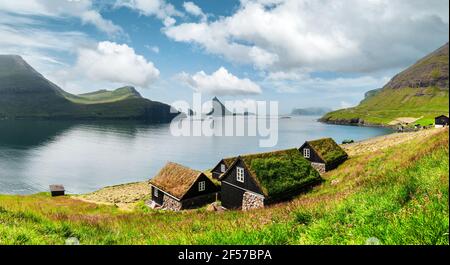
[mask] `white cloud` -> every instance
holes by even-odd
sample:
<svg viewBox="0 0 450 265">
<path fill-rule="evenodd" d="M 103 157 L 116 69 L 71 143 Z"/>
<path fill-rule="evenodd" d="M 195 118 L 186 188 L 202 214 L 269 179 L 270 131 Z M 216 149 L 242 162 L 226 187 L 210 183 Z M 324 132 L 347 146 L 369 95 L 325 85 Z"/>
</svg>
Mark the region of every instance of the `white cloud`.
<svg viewBox="0 0 450 265">
<path fill-rule="evenodd" d="M 130 9 L 138 12 L 143 15 L 148 16 L 154 16 L 160 19 L 166 27 L 174 25 L 176 21 L 173 17 L 182 15 L 182 13 L 177 10 L 172 4 L 168 3 L 164 0 L 117 0 L 114 5 L 117 7 L 126 7 Z"/>
<path fill-rule="evenodd" d="M 201 8 L 194 3 L 192 2 L 185 2 L 184 1 L 183 6 L 186 12 L 194 16 L 200 17 L 202 21 L 206 21 L 207 19 L 207 15 L 203 12 Z"/>
<path fill-rule="evenodd" d="M 158 46 L 145 45 L 146 48 L 153 52 L 157 54 L 161 51 L 160 50 Z"/>
<path fill-rule="evenodd" d="M 169 27 L 175 24 L 176 22 L 176 20 L 172 17 L 166 17 L 165 19 L 164 17 L 163 23 L 165 27 Z"/>
<path fill-rule="evenodd" d="M 448 0 L 433 0 L 425 2 L 418 0 L 372 0 L 368 1 L 350 0 L 344 1 L 326 0 L 322 1 L 310 0 L 241 0 L 241 6 L 232 16 L 221 17 L 214 21 L 174 25 L 164 30 L 167 36 L 177 41 L 197 44 L 204 48 L 207 52 L 220 55 L 233 62 L 252 64 L 257 68 L 273 71 L 287 71 L 306 68 L 315 71 L 370 72 L 388 68 L 406 67 L 417 59 L 448 41 Z"/>
<path fill-rule="evenodd" d="M 100 30 L 111 35 L 122 33 L 122 29 L 109 20 L 104 19 L 98 11 L 93 8 L 92 0 L 74 1 L 46 0 L 29 0 L 27 1 L 0 1 L 0 11 L 16 14 L 25 15 L 29 15 L 49 17 L 59 18 L 64 17 L 77 17 L 84 23 L 92 24 Z"/>
<path fill-rule="evenodd" d="M 75 67 L 75 71 L 81 74 L 91 80 L 96 81 L 116 83 L 123 85 L 129 84 L 140 87 L 147 87 L 158 78 L 160 73 L 158 69 L 154 66 L 152 62 L 148 62 L 144 57 L 135 53 L 134 49 L 124 44 L 118 44 L 113 42 L 105 41 L 99 43 L 95 49 L 90 49 L 86 48 L 80 49 Z"/>
<path fill-rule="evenodd" d="M 207 74 L 203 71 L 197 72 L 196 74 L 192 75 L 183 72 L 177 76 L 179 80 L 190 86 L 193 89 L 198 92 L 221 96 L 226 95 L 244 95 L 259 94 L 262 92 L 260 86 L 247 78 L 241 79 L 228 72 L 224 67 L 220 67 L 218 70 L 210 75 Z"/>
</svg>

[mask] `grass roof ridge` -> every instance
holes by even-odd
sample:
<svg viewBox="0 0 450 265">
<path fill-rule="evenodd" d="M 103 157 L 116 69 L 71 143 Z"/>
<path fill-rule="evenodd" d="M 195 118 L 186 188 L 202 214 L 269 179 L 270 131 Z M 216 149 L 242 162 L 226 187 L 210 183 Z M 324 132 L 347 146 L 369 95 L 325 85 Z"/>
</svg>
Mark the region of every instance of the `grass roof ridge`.
<svg viewBox="0 0 450 265">
<path fill-rule="evenodd" d="M 200 175 L 203 174 L 202 172 L 185 166 L 174 162 L 167 162 L 165 166 L 158 172 L 156 176 L 149 181 L 150 183 L 163 191 L 168 193 L 176 198 L 181 199 L 187 192 Z"/>
<path fill-rule="evenodd" d="M 331 163 L 338 159 L 342 158 L 347 156 L 347 154 L 332 138 L 328 137 L 324 138 L 322 138 L 310 141 L 306 141 L 309 145 L 325 163 Z"/>
<path fill-rule="evenodd" d="M 312 182 L 320 180 L 320 176 L 317 172 L 303 156 L 302 156 L 297 148 L 289 148 L 291 149 L 286 149 L 260 153 L 250 154 L 238 156 L 253 176 L 257 185 L 268 198 L 275 199 L 300 188 Z M 238 160 L 237 158 L 233 163 L 233 166 Z"/>
</svg>

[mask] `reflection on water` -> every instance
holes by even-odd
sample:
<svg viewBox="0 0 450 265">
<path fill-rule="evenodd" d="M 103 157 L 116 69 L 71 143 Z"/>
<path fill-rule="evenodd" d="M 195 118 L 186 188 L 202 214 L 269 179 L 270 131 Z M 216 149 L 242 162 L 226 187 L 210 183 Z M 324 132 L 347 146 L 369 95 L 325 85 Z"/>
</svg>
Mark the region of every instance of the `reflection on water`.
<svg viewBox="0 0 450 265">
<path fill-rule="evenodd" d="M 360 140 L 388 133 L 389 129 L 331 125 L 315 122 L 318 117 L 296 117 L 291 119 L 279 119 L 278 145 L 271 148 L 260 148 L 258 144 L 261 138 L 244 136 L 234 137 L 225 136 L 201 137 L 175 137 L 170 134 L 169 124 L 151 125 L 132 122 L 103 122 L 77 123 L 57 121 L 0 121 L 0 193 L 23 194 L 46 191 L 49 184 L 64 184 L 69 193 L 80 193 L 89 192 L 105 186 L 149 179 L 169 160 L 202 170 L 210 168 L 222 157 L 294 147 L 298 147 L 306 140 L 324 137 L 332 137 L 339 142 L 345 139 Z"/>
</svg>

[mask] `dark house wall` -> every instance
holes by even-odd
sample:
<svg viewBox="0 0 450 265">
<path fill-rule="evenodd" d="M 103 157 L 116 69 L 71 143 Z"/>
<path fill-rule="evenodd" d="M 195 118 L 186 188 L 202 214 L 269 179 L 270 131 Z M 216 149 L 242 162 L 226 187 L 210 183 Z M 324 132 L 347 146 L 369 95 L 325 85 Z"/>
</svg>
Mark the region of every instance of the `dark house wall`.
<svg viewBox="0 0 450 265">
<path fill-rule="evenodd" d="M 228 171 L 226 176 L 222 179 L 222 183 L 227 182 L 237 186 L 253 192 L 256 193 L 263 195 L 263 193 L 258 186 L 250 173 L 240 158 L 237 163 L 234 164 L 232 168 Z M 236 176 L 237 176 L 236 167 L 240 166 L 239 167 L 244 167 L 244 183 L 237 181 Z"/>
<path fill-rule="evenodd" d="M 225 163 L 224 163 L 222 159 L 212 170 L 211 173 L 212 171 L 212 177 L 215 179 L 219 179 L 220 175 L 224 173 L 224 172 L 221 171 L 221 165 L 224 164 L 225 166 L 225 170 L 229 169 L 228 168 Z"/>
<path fill-rule="evenodd" d="M 221 182 L 221 196 L 222 206 L 229 209 L 238 209 L 242 207 L 243 195 L 247 190 L 256 193 L 263 195 L 263 193 L 258 186 L 253 178 L 253 177 L 246 167 L 240 158 L 232 167 L 227 173 L 224 177 Z M 244 168 L 244 183 L 237 181 L 236 176 L 236 167 L 238 166 Z"/>
<path fill-rule="evenodd" d="M 51 191 L 51 196 L 53 197 L 57 196 L 61 196 L 65 195 L 65 191 Z"/>
<path fill-rule="evenodd" d="M 435 120 L 435 124 L 440 125 L 448 125 L 449 123 L 449 118 L 445 116 L 439 116 L 441 117 L 436 117 Z"/>
<path fill-rule="evenodd" d="M 163 200 L 164 193 L 160 191 L 160 190 L 153 186 L 151 186 L 151 195 L 152 201 L 153 201 L 158 204 L 162 206 Z M 158 196 L 156 198 L 154 195 L 155 188 L 158 192 Z"/>
<path fill-rule="evenodd" d="M 201 174 L 199 178 L 197 180 L 183 197 L 182 200 L 199 196 L 212 193 L 215 193 L 219 191 L 219 189 L 206 175 L 202 174 Z M 202 181 L 205 181 L 205 190 L 201 192 L 198 190 L 199 185 L 198 183 Z"/>
<path fill-rule="evenodd" d="M 228 209 L 238 209 L 242 208 L 243 195 L 245 191 L 236 187 L 230 185 L 224 182 L 222 182 L 221 187 L 221 198 L 222 206 Z"/>
<path fill-rule="evenodd" d="M 311 162 L 320 163 L 325 163 L 314 150 L 314 149 L 311 148 L 307 142 L 305 142 L 299 149 L 300 152 L 303 157 L 304 155 L 303 151 L 305 148 L 309 148 L 310 150 L 310 158 L 304 158 Z"/>
</svg>

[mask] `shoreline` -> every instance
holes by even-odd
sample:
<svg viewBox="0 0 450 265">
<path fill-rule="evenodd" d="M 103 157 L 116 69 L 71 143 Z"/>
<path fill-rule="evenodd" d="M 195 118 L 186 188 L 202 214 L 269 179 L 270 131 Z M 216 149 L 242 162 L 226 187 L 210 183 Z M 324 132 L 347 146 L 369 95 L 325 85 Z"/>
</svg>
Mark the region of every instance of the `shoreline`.
<svg viewBox="0 0 450 265">
<path fill-rule="evenodd" d="M 82 194 L 68 194 L 67 197 L 85 202 L 103 205 L 110 205 L 126 211 L 131 211 L 135 208 L 137 204 L 150 198 L 151 192 L 148 184 L 148 180 L 144 181 L 118 184 L 117 185 L 107 186 L 96 191 Z M 341 144 L 340 146 L 348 153 L 350 158 L 359 156 L 359 155 L 370 152 L 374 152 L 410 141 L 419 137 L 426 137 L 440 132 L 442 130 L 435 128 L 434 128 L 411 132 L 401 132 L 403 133 L 394 132 L 384 135 L 374 137 L 348 144 Z"/>
</svg>

